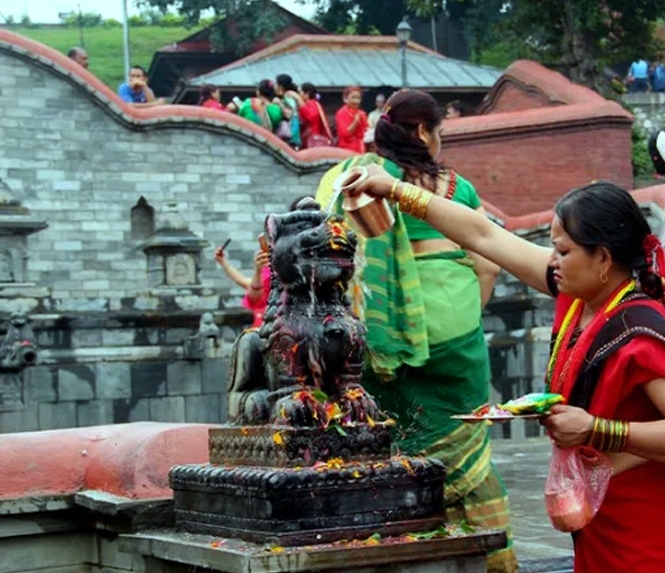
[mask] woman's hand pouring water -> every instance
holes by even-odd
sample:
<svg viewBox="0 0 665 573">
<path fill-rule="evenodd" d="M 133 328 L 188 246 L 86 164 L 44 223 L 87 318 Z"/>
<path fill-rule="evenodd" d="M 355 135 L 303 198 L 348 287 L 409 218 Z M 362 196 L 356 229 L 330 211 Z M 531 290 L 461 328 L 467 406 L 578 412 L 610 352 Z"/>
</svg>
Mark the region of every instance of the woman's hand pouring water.
<svg viewBox="0 0 665 573">
<path fill-rule="evenodd" d="M 363 168 L 367 173 L 367 177 L 360 181 L 352 190 L 352 194 L 356 195 L 364 192 L 373 196 L 384 197 L 389 196 L 396 179 L 393 177 L 379 165 L 369 165 L 362 168 L 356 168 L 360 177 Z M 399 190 L 395 197 L 396 199 L 399 195 Z"/>
</svg>

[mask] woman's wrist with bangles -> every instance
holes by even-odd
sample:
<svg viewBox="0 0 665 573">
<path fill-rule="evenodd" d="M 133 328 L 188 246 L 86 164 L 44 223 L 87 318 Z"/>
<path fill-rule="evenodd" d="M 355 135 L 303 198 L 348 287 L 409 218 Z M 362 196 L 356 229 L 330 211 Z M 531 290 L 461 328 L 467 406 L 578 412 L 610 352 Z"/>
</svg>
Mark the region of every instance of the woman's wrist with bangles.
<svg viewBox="0 0 665 573">
<path fill-rule="evenodd" d="M 400 211 L 419 219 L 425 219 L 428 206 L 433 194 L 412 184 L 403 182 L 397 179 L 393 183 L 387 198 L 391 202 L 399 204 Z"/>
<path fill-rule="evenodd" d="M 594 417 L 593 424 L 585 445 L 589 446 L 601 452 L 614 453 L 619 453 L 625 451 L 629 435 L 629 422 L 625 421 L 609 420 L 598 417 Z"/>
</svg>

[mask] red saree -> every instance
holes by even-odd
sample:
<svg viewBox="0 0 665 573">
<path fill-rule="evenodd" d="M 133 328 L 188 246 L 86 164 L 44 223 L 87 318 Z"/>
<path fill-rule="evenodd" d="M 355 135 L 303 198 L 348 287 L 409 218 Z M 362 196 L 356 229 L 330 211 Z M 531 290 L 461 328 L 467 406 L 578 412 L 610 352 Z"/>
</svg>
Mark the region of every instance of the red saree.
<svg viewBox="0 0 665 573">
<path fill-rule="evenodd" d="M 592 522 L 579 532 L 575 540 L 575 573 L 665 573 L 665 543 L 660 530 L 665 512 L 665 463 L 647 462 L 641 466 L 624 472 L 612 479 L 602 506 Z M 638 334 L 607 356 L 603 361 L 588 409 L 590 413 L 606 418 L 634 421 L 648 421 L 659 420 L 663 417 L 644 391 L 644 384 L 658 378 L 665 378 L 665 342 L 656 336 Z M 665 315 L 663 306 L 653 301 L 642 300 L 623 303 L 594 319 L 585 329 L 575 344 L 561 342 L 551 378 L 551 390 L 561 392 L 568 398 L 575 380 L 585 366 L 585 355 L 603 325 L 613 316 L 625 312 L 627 305 L 647 305 L 656 314 Z M 557 298 L 555 331 L 560 328 L 572 301 L 562 295 Z M 569 335 L 577 327 L 582 306 L 568 324 Z"/>
</svg>

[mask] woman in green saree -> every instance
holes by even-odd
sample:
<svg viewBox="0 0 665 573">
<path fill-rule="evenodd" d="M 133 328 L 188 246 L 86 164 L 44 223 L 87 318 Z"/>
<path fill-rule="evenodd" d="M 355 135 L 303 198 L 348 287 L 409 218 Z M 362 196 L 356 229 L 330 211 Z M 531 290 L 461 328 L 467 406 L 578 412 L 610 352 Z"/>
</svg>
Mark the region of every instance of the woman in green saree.
<svg viewBox="0 0 665 573">
<path fill-rule="evenodd" d="M 447 467 L 448 475 L 445 487 L 446 510 L 451 521 L 463 521 L 486 528 L 507 530 L 509 546 L 488 556 L 488 572 L 511 573 L 518 568 L 513 548 L 506 490 L 491 463 L 488 428 L 483 424 L 463 424 L 449 416 L 465 413 L 488 401 L 490 373 L 488 352 L 481 321 L 482 306 L 491 294 L 498 267 L 474 253 L 465 251 L 424 222 L 396 210 L 394 228 L 379 237 L 362 241 L 364 263 L 354 295 L 362 299 L 357 308 L 367 326 L 368 368 L 362 382 L 384 410 L 396 420 L 400 433 L 398 448 L 405 454 L 440 458 Z M 459 175 L 435 162 L 441 148 L 440 128 L 443 115 L 436 102 L 429 94 L 414 90 L 403 90 L 391 96 L 375 129 L 375 138 L 378 154 L 367 154 L 348 160 L 324 176 L 316 198 L 321 204 L 341 212 L 341 198 L 333 195 L 332 182 L 336 174 L 357 166 L 378 163 L 395 177 L 418 185 L 481 212 L 481 202 L 472 184 Z"/>
<path fill-rule="evenodd" d="M 276 98 L 273 82 L 266 79 L 260 81 L 257 88 L 255 97 L 245 99 L 238 107 L 235 103 L 230 103 L 227 107 L 227 111 L 236 111 L 239 116 L 265 128 L 274 133 L 281 121 L 285 118 L 282 110 L 280 106 L 272 102 Z"/>
</svg>

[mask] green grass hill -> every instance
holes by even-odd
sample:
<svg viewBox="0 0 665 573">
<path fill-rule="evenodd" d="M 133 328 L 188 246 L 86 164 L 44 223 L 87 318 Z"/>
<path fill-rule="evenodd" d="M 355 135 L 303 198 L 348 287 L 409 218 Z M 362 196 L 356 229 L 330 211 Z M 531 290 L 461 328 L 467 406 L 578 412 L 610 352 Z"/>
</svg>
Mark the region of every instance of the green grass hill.
<svg viewBox="0 0 665 573">
<path fill-rule="evenodd" d="M 89 70 L 114 90 L 124 81 L 124 60 L 122 38 L 122 27 L 103 27 L 83 27 L 84 48 L 88 51 L 90 59 Z M 148 69 L 154 52 L 163 47 L 191 35 L 196 30 L 179 27 L 139 26 L 141 27 L 130 27 L 130 53 L 131 63 L 143 66 Z M 80 45 L 80 34 L 78 28 L 64 27 L 29 27 L 13 26 L 6 29 L 40 42 L 65 54 L 72 46 Z"/>
</svg>

